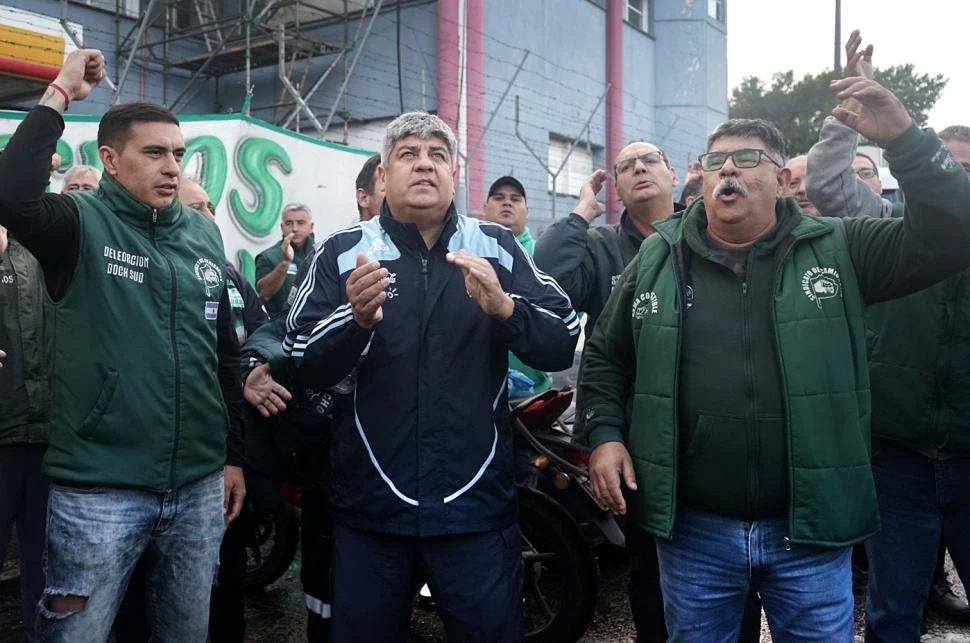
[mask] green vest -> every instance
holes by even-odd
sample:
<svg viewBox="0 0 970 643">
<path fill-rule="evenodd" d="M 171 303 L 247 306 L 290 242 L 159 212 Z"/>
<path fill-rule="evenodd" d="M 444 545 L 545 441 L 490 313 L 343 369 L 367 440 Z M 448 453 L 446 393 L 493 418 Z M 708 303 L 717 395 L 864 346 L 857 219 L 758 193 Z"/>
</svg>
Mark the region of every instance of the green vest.
<svg viewBox="0 0 970 643">
<path fill-rule="evenodd" d="M 288 300 L 297 272 L 307 256 L 312 255 L 315 243 L 315 236 L 310 234 L 300 249 L 293 245 L 294 255 L 293 259 L 288 267 L 287 274 L 281 287 L 269 300 L 264 302 L 264 307 L 273 319 L 288 311 Z M 257 283 L 264 277 L 275 269 L 283 259 L 283 254 L 280 242 L 261 252 L 256 258 L 255 282 Z"/>
<path fill-rule="evenodd" d="M 920 448 L 934 447 L 955 453 L 970 454 L 970 269 L 909 296 L 868 307 L 866 311 L 867 339 L 869 343 L 873 409 L 872 432 L 874 437 L 896 440 Z"/>
<path fill-rule="evenodd" d="M 44 314 L 45 289 L 42 270 L 36 259 L 12 237 L 7 250 L 0 260 L 0 346 L 8 355 L 5 366 L 0 372 L 0 445 L 47 442 L 50 407 L 49 383 L 44 336 Z"/>
<path fill-rule="evenodd" d="M 168 207 L 155 210 L 142 203 L 106 173 L 96 191 L 71 193 L 79 210 L 79 257 L 73 278 L 62 300 L 48 303 L 46 314 L 47 338 L 51 372 L 52 420 L 44 472 L 53 478 L 71 483 L 161 491 L 180 488 L 220 469 L 225 462 L 228 419 L 217 374 L 216 317 L 225 285 L 223 244 L 216 225 L 176 200 Z"/>
<path fill-rule="evenodd" d="M 879 521 L 869 454 L 869 385 L 865 352 L 862 300 L 841 219 L 819 219 L 798 214 L 802 219 L 793 230 L 790 245 L 777 266 L 774 294 L 774 337 L 764 339 L 776 343 L 780 372 L 759 377 L 781 376 L 786 419 L 785 426 L 789 476 L 789 536 L 794 543 L 841 547 L 863 540 L 879 530 Z M 659 233 L 648 238 L 641 247 L 632 308 L 632 330 L 636 351 L 636 375 L 630 427 L 626 442 L 634 462 L 638 488 L 638 520 L 645 529 L 660 537 L 670 537 L 676 514 L 678 475 L 678 376 L 684 286 L 676 265 L 676 254 L 687 250 L 682 236 L 683 216 L 678 214 L 654 226 Z M 702 216 L 702 203 L 686 216 Z M 779 208 L 789 207 L 786 200 L 779 200 Z"/>
</svg>

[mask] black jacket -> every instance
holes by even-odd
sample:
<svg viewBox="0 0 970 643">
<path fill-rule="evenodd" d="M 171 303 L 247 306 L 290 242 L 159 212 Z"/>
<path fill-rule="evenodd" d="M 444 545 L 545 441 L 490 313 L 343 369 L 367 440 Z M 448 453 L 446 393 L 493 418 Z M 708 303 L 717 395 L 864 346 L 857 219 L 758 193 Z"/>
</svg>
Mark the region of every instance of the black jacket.
<svg viewBox="0 0 970 643">
<path fill-rule="evenodd" d="M 421 537 L 495 530 L 513 523 L 517 516 L 506 386 L 508 364 L 507 351 L 511 350 L 526 364 L 544 370 L 558 371 L 571 365 L 580 325 L 567 297 L 551 277 L 538 270 L 507 228 L 457 215 L 452 205 L 439 240 L 429 251 L 415 225 L 396 222 L 385 205 L 380 217 L 333 234 L 316 253 L 314 268 L 300 287 L 287 320 L 286 352 L 291 356 L 298 377 L 318 390 L 340 383 L 351 393 L 338 407 L 332 441 L 332 481 L 335 520 L 355 529 Z M 355 324 L 344 286 L 360 252 L 378 261 L 392 273 L 381 322 L 369 331 Z M 514 314 L 505 322 L 489 318 L 466 292 L 462 270 L 446 262 L 446 252 L 464 249 L 488 260 L 515 303 Z"/>
<path fill-rule="evenodd" d="M 536 242 L 534 261 L 538 267 L 557 280 L 569 296 L 576 310 L 587 314 L 585 326 L 587 338 L 623 270 L 637 254 L 644 237 L 628 218 L 625 210 L 619 223 L 591 227 L 583 217 L 574 213 L 548 227 Z"/>
</svg>

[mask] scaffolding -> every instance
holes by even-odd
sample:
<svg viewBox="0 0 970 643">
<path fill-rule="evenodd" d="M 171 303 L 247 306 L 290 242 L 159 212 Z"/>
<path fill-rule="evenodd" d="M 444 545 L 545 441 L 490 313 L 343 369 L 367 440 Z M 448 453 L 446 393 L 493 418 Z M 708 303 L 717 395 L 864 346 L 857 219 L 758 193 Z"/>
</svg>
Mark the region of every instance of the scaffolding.
<svg viewBox="0 0 970 643">
<path fill-rule="evenodd" d="M 255 70 L 275 65 L 282 85 L 280 99 L 274 104 L 276 125 L 298 128 L 304 118 L 322 136 L 336 116 L 345 122 L 351 115 L 339 107 L 359 56 L 379 14 L 391 7 L 425 4 L 426 0 L 140 0 L 140 13 L 125 34 L 116 28 L 117 75 L 108 82 L 117 103 L 129 80 L 133 63 L 162 72 L 164 80 L 171 73 L 188 80 L 177 96 L 166 101 L 175 113 L 185 107 L 206 81 L 244 71 L 244 86 L 252 93 L 252 75 Z M 310 99 L 329 79 L 340 86 L 336 98 L 329 107 L 313 104 Z M 342 38 L 338 41 L 322 39 L 319 34 L 323 28 L 343 23 Z M 83 45 L 67 26 L 69 0 L 61 0 L 61 24 L 78 47 Z M 324 55 L 331 59 L 311 84 L 309 74 L 316 60 Z M 116 0 L 116 25 L 122 24 L 124 0 Z"/>
</svg>

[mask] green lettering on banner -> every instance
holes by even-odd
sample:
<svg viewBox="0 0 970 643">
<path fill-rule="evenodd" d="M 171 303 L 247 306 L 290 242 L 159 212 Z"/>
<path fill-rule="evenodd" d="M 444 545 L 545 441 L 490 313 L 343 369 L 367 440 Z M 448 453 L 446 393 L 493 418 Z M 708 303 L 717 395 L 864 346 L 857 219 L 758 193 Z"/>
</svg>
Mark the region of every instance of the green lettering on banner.
<svg viewBox="0 0 970 643">
<path fill-rule="evenodd" d="M 241 180 L 252 189 L 256 197 L 255 207 L 251 209 L 247 208 L 239 191 L 234 189 L 229 191 L 230 211 L 234 218 L 246 232 L 258 238 L 266 236 L 272 233 L 279 219 L 284 200 L 282 185 L 267 171 L 271 163 L 275 163 L 284 174 L 290 174 L 292 167 L 289 155 L 283 147 L 273 141 L 262 138 L 249 138 L 240 142 L 235 157 L 236 169 Z"/>
<path fill-rule="evenodd" d="M 214 205 L 218 206 L 223 195 L 228 175 L 228 160 L 225 148 L 221 140 L 215 136 L 205 135 L 190 138 L 186 144 L 186 150 L 183 160 L 183 167 L 187 166 L 192 156 L 196 154 L 201 154 L 199 181 Z"/>
<path fill-rule="evenodd" d="M 103 171 L 103 166 L 98 151 L 98 145 L 96 139 L 82 143 L 79 147 L 79 160 L 80 164 L 90 165 Z"/>
<path fill-rule="evenodd" d="M 255 258 L 249 251 L 242 249 L 237 252 L 237 262 L 240 273 L 255 287 Z"/>
<path fill-rule="evenodd" d="M 60 155 L 62 162 L 56 171 L 63 172 L 73 165 L 74 161 L 74 154 L 70 145 L 63 139 L 58 139 L 56 146 L 56 153 Z"/>
</svg>

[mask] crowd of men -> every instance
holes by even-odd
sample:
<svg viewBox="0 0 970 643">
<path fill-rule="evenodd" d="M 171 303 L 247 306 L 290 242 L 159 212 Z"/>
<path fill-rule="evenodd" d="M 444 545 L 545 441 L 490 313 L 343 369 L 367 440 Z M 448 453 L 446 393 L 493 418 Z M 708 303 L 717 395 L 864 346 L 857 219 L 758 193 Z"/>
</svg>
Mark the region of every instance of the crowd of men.
<svg viewBox="0 0 970 643">
<path fill-rule="evenodd" d="M 529 229 L 526 189 L 513 175 L 494 180 L 478 220 L 455 211 L 457 141 L 447 124 L 427 112 L 404 113 L 388 125 L 381 151 L 364 164 L 355 184 L 359 221 L 316 242 L 310 205 L 291 203 L 281 213 L 281 240 L 258 255 L 253 285 L 226 259 L 212 201 L 201 184 L 181 174 L 185 144 L 175 115 L 149 102 L 114 106 L 101 119 L 97 140 L 103 170 L 81 165 L 65 175 L 63 194 L 45 194 L 68 103 L 85 99 L 104 77 L 104 58 L 97 50 L 76 50 L 0 154 L 0 558 L 16 522 L 21 548 L 23 612 L 27 639 L 45 641 L 166 641 L 243 641 L 245 541 L 254 514 L 274 505 L 274 482 L 284 474 L 302 487 L 303 570 L 308 641 L 405 641 L 414 591 L 427 581 L 451 641 L 517 641 L 523 638 L 523 579 L 508 405 L 510 395 L 548 390 L 551 374 L 571 367 L 582 323 L 586 338 L 579 376 L 575 438 L 589 446 L 593 494 L 615 514 L 626 514 L 631 609 L 639 641 L 758 641 L 762 610 L 776 640 L 853 641 L 853 569 L 867 586 L 866 641 L 918 641 L 927 602 L 969 622 L 970 608 L 952 593 L 942 562 L 947 550 L 962 579 L 970 578 L 970 335 L 965 319 L 970 313 L 970 127 L 920 131 L 896 97 L 872 79 L 871 51 L 854 31 L 847 44 L 847 76 L 831 84 L 838 103 L 810 154 L 790 159 L 778 128 L 764 121 L 731 119 L 714 129 L 675 202 L 678 177 L 662 148 L 634 141 L 584 183 L 576 209 L 535 238 Z M 881 147 L 907 199 L 895 204 L 881 199 L 876 163 L 856 150 L 861 135 Z M 599 225 L 598 192 L 612 179 L 624 208 L 618 224 Z"/>
</svg>

